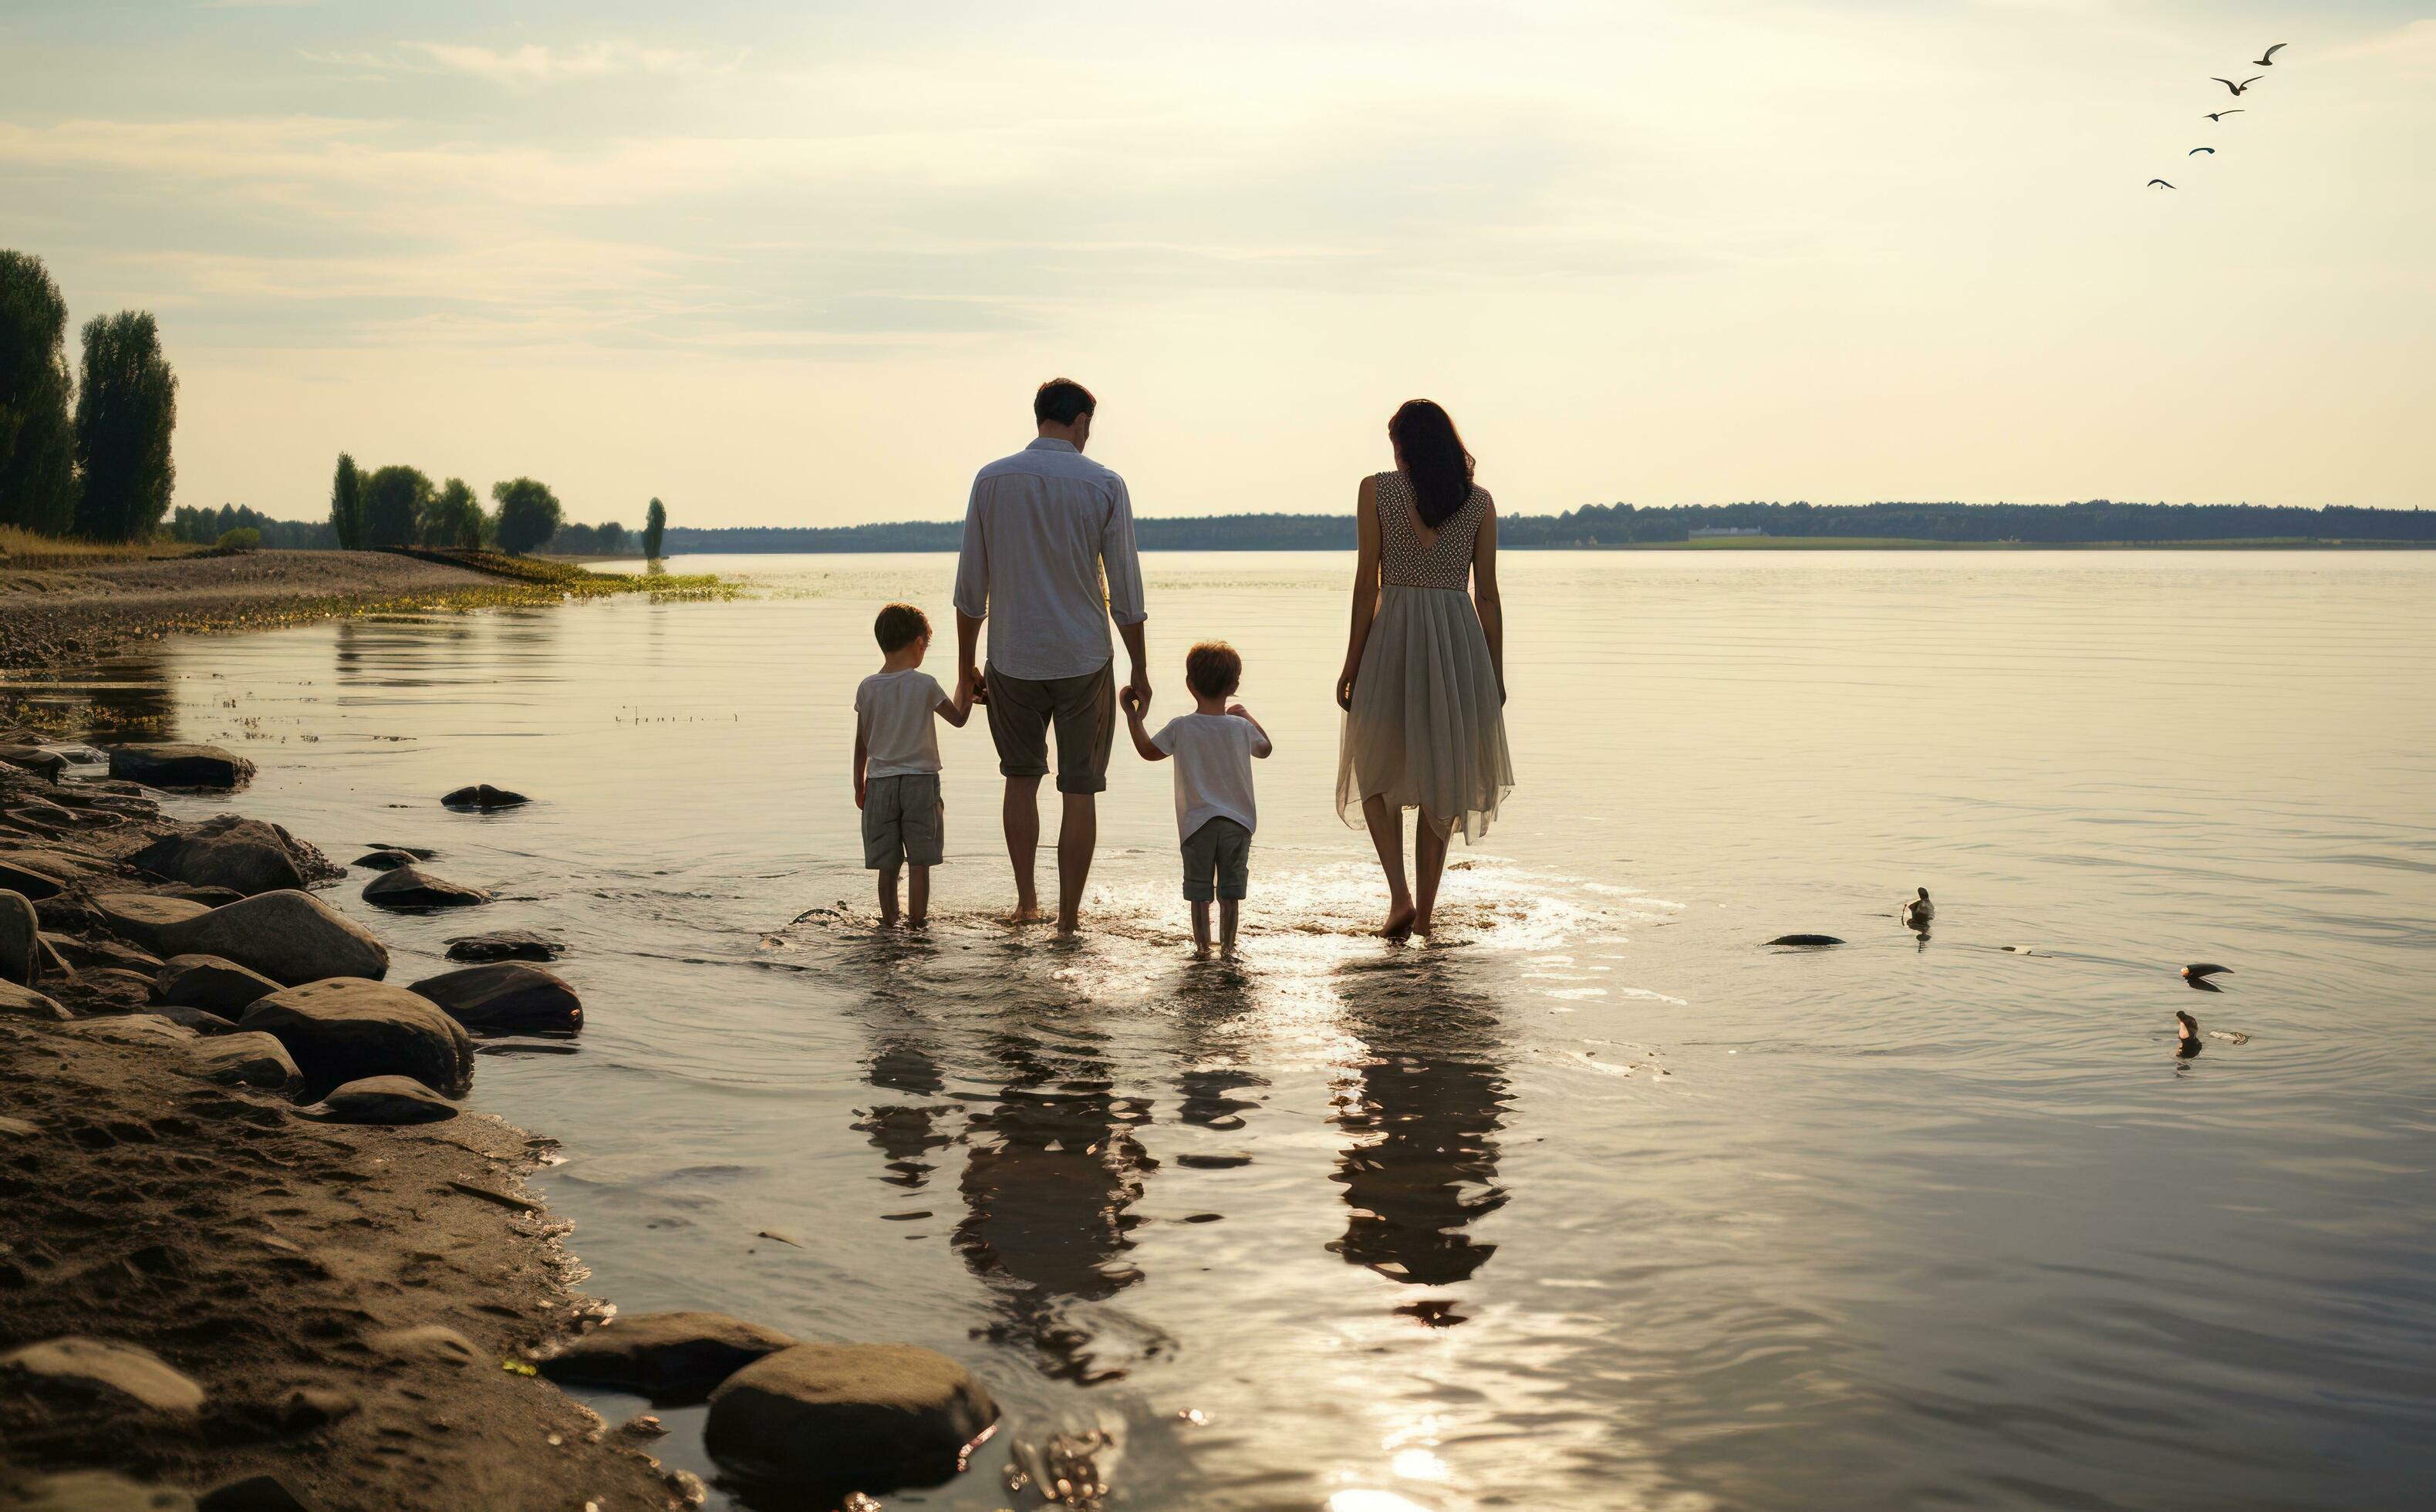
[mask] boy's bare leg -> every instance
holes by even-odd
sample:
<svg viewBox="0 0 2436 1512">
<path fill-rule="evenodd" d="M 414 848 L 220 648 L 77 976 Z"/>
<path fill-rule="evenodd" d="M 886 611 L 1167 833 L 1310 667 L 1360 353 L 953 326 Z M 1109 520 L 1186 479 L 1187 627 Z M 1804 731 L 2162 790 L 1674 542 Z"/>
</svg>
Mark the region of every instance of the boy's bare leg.
<svg viewBox="0 0 2436 1512">
<path fill-rule="evenodd" d="M 1039 834 L 1037 800 L 1039 776 L 1007 777 L 1002 810 L 1002 825 L 1018 896 L 1013 919 L 1017 922 L 1029 922 L 1039 918 L 1035 876 L 1035 861 Z"/>
<path fill-rule="evenodd" d="M 1451 841 L 1451 826 L 1421 809 L 1416 830 L 1416 882 L 1417 909 L 1412 926 L 1416 933 L 1427 935 L 1431 930 L 1435 903 Z"/>
<path fill-rule="evenodd" d="M 1209 903 L 1202 900 L 1194 900 L 1190 903 L 1195 959 L 1207 959 L 1210 950 L 1210 938 Z"/>
<path fill-rule="evenodd" d="M 917 928 L 926 925 L 930 884 L 930 866 L 914 863 L 910 868 L 907 901 L 907 918 L 910 925 Z"/>
<path fill-rule="evenodd" d="M 895 864 L 878 870 L 877 882 L 881 927 L 893 927 L 898 922 L 899 912 L 897 894 L 899 870 Z"/>
<path fill-rule="evenodd" d="M 1389 918 L 1379 933 L 1394 940 L 1410 934 L 1415 920 L 1415 909 L 1405 878 L 1401 812 L 1390 808 L 1381 793 L 1365 797 L 1363 808 L 1365 820 L 1391 893 Z"/>
<path fill-rule="evenodd" d="M 1072 934 L 1078 927 L 1079 907 L 1091 865 L 1096 843 L 1096 794 L 1088 793 L 1066 793 L 1058 846 L 1059 882 L 1058 933 Z"/>
<path fill-rule="evenodd" d="M 1221 951 L 1227 957 L 1231 959 L 1235 956 L 1239 908 L 1239 900 L 1226 899 L 1221 901 L 1220 911 L 1221 920 Z"/>
</svg>

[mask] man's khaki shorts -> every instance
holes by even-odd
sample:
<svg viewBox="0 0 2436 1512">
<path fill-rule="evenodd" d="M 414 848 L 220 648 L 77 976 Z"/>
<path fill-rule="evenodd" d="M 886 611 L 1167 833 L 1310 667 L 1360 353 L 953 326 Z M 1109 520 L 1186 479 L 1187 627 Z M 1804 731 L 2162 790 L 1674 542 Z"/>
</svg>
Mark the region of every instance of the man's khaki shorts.
<svg viewBox="0 0 2436 1512">
<path fill-rule="evenodd" d="M 861 820 L 866 869 L 890 870 L 907 862 L 918 866 L 939 865 L 943 860 L 944 821 L 938 776 L 934 773 L 905 773 L 868 780 Z"/>
<path fill-rule="evenodd" d="M 1068 793 L 1096 793 L 1105 790 L 1115 719 L 1114 661 L 1088 674 L 1039 681 L 1014 678 L 989 667 L 984 670 L 989 725 L 1003 774 L 1012 777 L 1047 775 L 1049 735 L 1053 723 L 1057 754 L 1056 790 Z"/>
</svg>

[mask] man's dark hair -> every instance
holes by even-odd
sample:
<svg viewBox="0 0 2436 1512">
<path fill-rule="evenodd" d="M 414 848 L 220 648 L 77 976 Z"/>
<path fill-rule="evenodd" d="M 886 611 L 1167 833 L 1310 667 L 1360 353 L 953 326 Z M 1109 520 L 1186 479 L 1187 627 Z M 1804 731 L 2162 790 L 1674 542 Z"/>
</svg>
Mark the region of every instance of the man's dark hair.
<svg viewBox="0 0 2436 1512">
<path fill-rule="evenodd" d="M 1223 698 L 1234 693 L 1240 686 L 1243 666 L 1241 656 L 1231 645 L 1219 641 L 1198 643 L 1191 649 L 1186 659 L 1187 685 L 1197 695 L 1211 698 Z"/>
<path fill-rule="evenodd" d="M 883 653 L 891 654 L 916 640 L 931 634 L 931 628 L 926 615 L 916 607 L 903 603 L 891 603 L 882 609 L 877 617 L 874 628 L 877 640 Z"/>
<path fill-rule="evenodd" d="M 1096 400 L 1089 391 L 1072 380 L 1061 377 L 1043 383 L 1035 393 L 1035 422 L 1072 426 L 1081 416 L 1096 412 Z"/>
</svg>

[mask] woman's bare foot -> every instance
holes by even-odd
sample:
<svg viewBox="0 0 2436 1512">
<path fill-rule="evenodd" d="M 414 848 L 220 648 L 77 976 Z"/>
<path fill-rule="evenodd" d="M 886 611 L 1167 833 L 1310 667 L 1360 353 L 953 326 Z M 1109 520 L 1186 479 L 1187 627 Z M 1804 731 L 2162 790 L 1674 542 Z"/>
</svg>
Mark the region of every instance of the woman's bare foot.
<svg viewBox="0 0 2436 1512">
<path fill-rule="evenodd" d="M 1378 931 L 1379 937 L 1399 941 L 1408 938 L 1414 930 L 1416 914 L 1411 904 L 1392 905 L 1386 924 Z"/>
<path fill-rule="evenodd" d="M 1211 947 L 1207 944 L 1196 944 L 1192 950 L 1191 958 L 1196 961 L 1206 961 L 1209 959 L 1211 954 Z"/>
<path fill-rule="evenodd" d="M 1413 934 L 1426 938 L 1432 933 L 1433 922 L 1431 912 L 1416 912 L 1411 926 Z"/>
<path fill-rule="evenodd" d="M 1042 915 L 1036 904 L 1018 904 L 1007 917 L 1006 922 L 1013 925 L 1022 925 L 1041 922 Z"/>
</svg>

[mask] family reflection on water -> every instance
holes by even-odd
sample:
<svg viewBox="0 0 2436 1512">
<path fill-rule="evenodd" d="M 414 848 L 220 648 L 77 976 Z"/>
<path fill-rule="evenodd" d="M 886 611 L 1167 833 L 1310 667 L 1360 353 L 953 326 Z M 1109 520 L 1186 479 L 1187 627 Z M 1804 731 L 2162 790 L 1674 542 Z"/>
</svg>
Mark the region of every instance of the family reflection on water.
<svg viewBox="0 0 2436 1512">
<path fill-rule="evenodd" d="M 883 1159 L 878 1179 L 905 1190 L 909 1238 L 943 1237 L 990 1298 L 989 1338 L 1027 1355 L 1046 1377 L 1085 1384 L 1114 1380 L 1169 1345 L 1152 1330 L 1097 1308 L 1147 1279 L 1138 1246 L 1144 1198 L 1164 1165 L 1144 1143 L 1163 1110 L 1119 1084 L 1118 1063 L 1140 1064 L 1140 1050 L 1120 1051 L 1112 1036 L 1157 1017 L 1173 1066 L 1174 1123 L 1242 1140 L 1174 1156 L 1171 1186 L 1282 1156 L 1254 1154 L 1263 1115 L 1286 1144 L 1291 1115 L 1263 1108 L 1269 1081 L 1253 1069 L 1274 987 L 1257 962 L 1197 964 L 1151 987 L 1150 1002 L 1100 1002 L 1012 942 L 981 947 L 990 963 L 971 974 L 947 939 L 838 940 L 861 999 L 864 1080 L 874 1095 L 853 1125 Z M 1329 1254 L 1417 1291 L 1453 1288 L 1477 1275 L 1497 1250 L 1470 1230 L 1508 1201 L 1497 1169 L 1506 1104 L 1505 1033 L 1492 997 L 1471 986 L 1455 951 L 1416 948 L 1388 957 L 1271 968 L 1332 1002 L 1338 1063 L 1325 1117 L 1339 1147 L 1327 1174 L 1344 1199 L 1342 1229 L 1310 1233 L 1306 1260 Z M 1392 1311 L 1437 1329 L 1464 1322 L 1453 1295 L 1415 1295 Z M 1194 1210 L 1182 1223 L 1224 1223 L 1227 1211 Z M 1170 1192 L 1183 1204 L 1214 1199 Z"/>
</svg>

